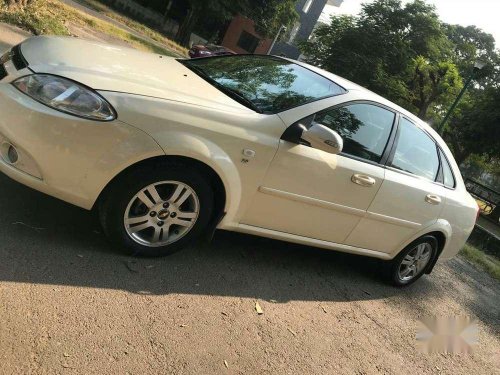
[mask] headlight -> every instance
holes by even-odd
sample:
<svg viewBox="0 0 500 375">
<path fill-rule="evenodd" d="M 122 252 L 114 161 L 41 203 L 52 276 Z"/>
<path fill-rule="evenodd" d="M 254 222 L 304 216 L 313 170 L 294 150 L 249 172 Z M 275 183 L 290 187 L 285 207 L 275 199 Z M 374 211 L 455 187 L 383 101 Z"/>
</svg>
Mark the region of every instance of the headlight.
<svg viewBox="0 0 500 375">
<path fill-rule="evenodd" d="M 109 103 L 96 92 L 82 85 L 70 80 L 61 77 L 45 74 L 34 74 L 20 78 L 13 82 L 13 85 L 22 92 L 39 102 L 62 112 L 89 119 L 101 121 L 110 121 L 116 118 L 115 112 Z"/>
</svg>

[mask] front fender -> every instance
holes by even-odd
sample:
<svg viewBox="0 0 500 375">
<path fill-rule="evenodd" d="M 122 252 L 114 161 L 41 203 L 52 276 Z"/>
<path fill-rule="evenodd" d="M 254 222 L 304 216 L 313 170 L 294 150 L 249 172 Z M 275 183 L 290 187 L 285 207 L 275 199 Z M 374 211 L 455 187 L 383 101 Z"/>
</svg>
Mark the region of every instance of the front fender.
<svg viewBox="0 0 500 375">
<path fill-rule="evenodd" d="M 238 110 L 231 107 L 222 108 L 210 108 L 193 104 L 123 93 L 100 92 L 115 108 L 120 120 L 145 132 L 155 140 L 165 155 L 188 157 L 200 161 L 214 170 L 223 182 L 226 192 L 225 216 L 218 228 L 229 229 L 237 227 L 240 219 L 247 208 L 261 183 L 278 148 L 280 136 L 286 128 L 278 116 L 261 114 L 246 109 Z"/>
<path fill-rule="evenodd" d="M 84 208 L 90 209 L 96 203 L 97 199 L 106 186 L 121 172 L 130 166 L 145 160 L 155 157 L 164 155 L 163 150 L 159 146 L 149 135 L 142 131 L 124 123 L 121 123 L 121 127 L 127 130 L 128 136 L 105 151 L 96 161 L 93 167 L 88 170 L 79 181 L 79 185 L 89 199 L 86 203 Z"/>
<path fill-rule="evenodd" d="M 225 210 L 227 219 L 233 218 L 236 214 L 238 206 L 237 202 L 240 202 L 242 193 L 241 178 L 240 174 L 233 161 L 225 151 L 211 141 L 198 135 L 175 131 L 169 131 L 164 133 L 155 134 L 155 138 L 163 150 L 165 155 L 189 157 L 205 164 L 214 170 L 221 179 L 223 183 L 226 193 L 226 199 Z"/>
</svg>

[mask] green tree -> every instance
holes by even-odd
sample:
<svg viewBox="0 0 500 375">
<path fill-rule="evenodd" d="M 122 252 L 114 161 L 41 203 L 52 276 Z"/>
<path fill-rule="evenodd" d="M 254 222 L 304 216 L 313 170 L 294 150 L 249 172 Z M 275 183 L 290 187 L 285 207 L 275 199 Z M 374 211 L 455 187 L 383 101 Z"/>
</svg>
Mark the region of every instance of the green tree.
<svg viewBox="0 0 500 375">
<path fill-rule="evenodd" d="M 475 79 L 452 117 L 444 135 L 456 158 L 461 163 L 474 154 L 492 160 L 500 156 L 500 111 L 497 107 L 500 96 L 499 74 L 500 70 L 500 57 L 493 36 L 474 26 L 445 25 L 447 35 L 454 45 L 454 51 L 453 60 L 459 69 L 462 77 L 469 77 L 472 72 L 473 63 L 477 60 L 483 61 L 487 65 L 477 73 Z"/>
<path fill-rule="evenodd" d="M 500 154 L 500 105 L 500 88 L 490 87 L 483 90 L 476 90 L 463 101 L 456 116 L 452 117 L 449 125 L 444 135 L 445 139 L 451 148 L 458 164 L 462 164 L 471 154 L 482 155 L 488 158 L 498 158 Z"/>
<path fill-rule="evenodd" d="M 432 62 L 422 56 L 418 56 L 412 60 L 405 78 L 409 90 L 405 97 L 408 102 L 406 107 L 423 119 L 438 119 L 442 117 L 444 108 L 453 101 L 463 85 L 461 77 L 457 68 L 454 64 L 448 61 Z M 429 113 L 429 108 L 433 106 L 431 113 Z"/>
<path fill-rule="evenodd" d="M 245 15 L 254 20 L 258 31 L 264 36 L 272 35 L 277 32 L 281 25 L 287 26 L 293 23 L 297 19 L 298 15 L 295 10 L 295 0 L 189 0 L 185 0 L 188 6 L 188 12 L 182 23 L 180 24 L 176 39 L 182 45 L 188 46 L 191 33 L 198 22 L 203 22 L 203 17 L 214 17 L 223 22 L 238 13 Z"/>
<path fill-rule="evenodd" d="M 462 83 L 452 59 L 453 45 L 447 37 L 443 26 L 433 7 L 420 0 L 415 0 L 403 6 L 400 0 L 378 0 L 372 3 L 364 4 L 359 17 L 345 16 L 333 16 L 331 24 L 319 27 L 311 40 L 302 44 L 303 53 L 307 56 L 310 62 L 354 81 L 390 99 L 414 112 L 420 117 L 427 120 L 441 107 L 446 106 L 460 88 Z"/>
<path fill-rule="evenodd" d="M 244 14 L 248 17 L 255 21 L 256 29 L 263 37 L 274 37 L 282 25 L 287 27 L 293 24 L 298 18 L 298 14 L 295 9 L 295 7 L 297 0 L 246 0 L 246 4 Z"/>
<path fill-rule="evenodd" d="M 498 85 L 498 78 L 500 61 L 498 52 L 495 47 L 495 38 L 490 34 L 486 33 L 475 26 L 466 26 L 445 24 L 444 26 L 446 35 L 453 44 L 454 53 L 452 56 L 452 60 L 457 66 L 462 77 L 468 77 L 471 73 L 471 68 L 477 59 L 487 64 L 476 76 L 476 82 L 486 86 L 491 85 Z"/>
</svg>

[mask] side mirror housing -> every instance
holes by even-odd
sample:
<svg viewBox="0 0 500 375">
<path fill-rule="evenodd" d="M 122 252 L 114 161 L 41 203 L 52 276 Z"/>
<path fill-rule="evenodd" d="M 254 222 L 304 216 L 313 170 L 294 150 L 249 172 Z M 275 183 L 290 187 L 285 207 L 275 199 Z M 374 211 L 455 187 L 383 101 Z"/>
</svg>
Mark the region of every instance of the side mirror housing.
<svg viewBox="0 0 500 375">
<path fill-rule="evenodd" d="M 342 151 L 343 147 L 343 140 L 341 136 L 336 132 L 323 125 L 318 124 L 314 124 L 308 129 L 303 131 L 301 138 L 305 141 L 309 142 L 312 147 L 333 154 L 338 154 Z"/>
</svg>

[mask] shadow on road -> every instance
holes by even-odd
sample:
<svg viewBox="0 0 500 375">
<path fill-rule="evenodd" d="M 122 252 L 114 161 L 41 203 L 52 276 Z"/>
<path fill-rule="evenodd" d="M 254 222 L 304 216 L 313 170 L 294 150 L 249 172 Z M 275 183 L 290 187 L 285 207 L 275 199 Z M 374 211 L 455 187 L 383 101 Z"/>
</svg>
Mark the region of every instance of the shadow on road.
<svg viewBox="0 0 500 375">
<path fill-rule="evenodd" d="M 0 238 L 1 244 L 0 281 L 117 289 L 138 293 L 157 295 L 175 293 L 246 297 L 283 302 L 294 300 L 327 301 L 347 301 L 379 299 L 395 295 L 422 298 L 429 294 L 435 295 L 442 292 L 430 280 L 424 279 L 408 289 L 398 289 L 382 284 L 379 274 L 380 263 L 374 259 L 320 250 L 309 247 L 240 234 L 219 231 L 211 244 L 198 244 L 169 257 L 156 259 L 138 259 L 125 256 L 108 244 L 91 213 L 69 205 L 20 185 L 0 174 Z"/>
</svg>

